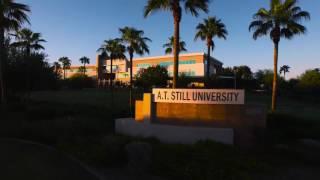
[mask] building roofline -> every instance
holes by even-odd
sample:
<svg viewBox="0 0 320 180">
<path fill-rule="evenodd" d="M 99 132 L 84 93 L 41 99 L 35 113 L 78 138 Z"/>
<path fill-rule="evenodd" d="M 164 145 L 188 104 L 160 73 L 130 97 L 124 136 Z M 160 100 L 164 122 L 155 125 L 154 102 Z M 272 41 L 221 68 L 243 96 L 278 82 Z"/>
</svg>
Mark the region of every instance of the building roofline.
<svg viewBox="0 0 320 180">
<path fill-rule="evenodd" d="M 213 61 L 215 61 L 215 62 L 220 64 L 223 65 L 223 63 L 217 59 L 211 56 L 210 56 Z M 207 55 L 205 52 L 204 54 L 205 58 Z"/>
<path fill-rule="evenodd" d="M 70 66 L 70 68 L 79 68 L 83 66 L 84 65 L 74 65 Z M 96 68 L 96 65 L 87 65 L 84 67 L 89 68 Z"/>
<path fill-rule="evenodd" d="M 174 57 L 171 53 L 171 55 L 153 56 L 143 57 L 133 58 L 133 61 L 137 61 L 150 60 L 159 59 L 172 58 Z M 207 54 L 203 52 L 195 52 L 193 53 L 183 53 L 179 54 L 179 57 L 198 56 L 204 56 L 204 59 L 207 55 Z M 211 56 L 211 59 L 217 63 L 223 65 L 223 63 L 217 59 Z M 118 60 L 120 59 L 116 59 L 114 60 Z M 108 60 L 110 59 L 105 59 Z"/>
<path fill-rule="evenodd" d="M 175 56 L 171 55 L 165 55 L 161 56 L 156 56 L 146 57 L 136 58 L 132 59 L 135 61 L 146 60 L 158 59 L 163 58 L 172 58 Z M 188 53 L 180 54 L 179 57 L 193 56 L 202 55 L 202 56 L 205 55 L 203 52 L 197 52 L 195 53 Z"/>
</svg>

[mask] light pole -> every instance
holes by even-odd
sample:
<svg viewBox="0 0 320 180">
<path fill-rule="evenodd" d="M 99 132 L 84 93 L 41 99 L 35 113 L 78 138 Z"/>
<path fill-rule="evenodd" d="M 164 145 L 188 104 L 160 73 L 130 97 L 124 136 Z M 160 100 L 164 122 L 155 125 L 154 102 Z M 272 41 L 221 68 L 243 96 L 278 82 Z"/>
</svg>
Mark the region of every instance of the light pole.
<svg viewBox="0 0 320 180">
<path fill-rule="evenodd" d="M 237 79 L 236 75 L 237 73 L 237 69 L 234 69 L 234 89 L 237 89 Z"/>
</svg>

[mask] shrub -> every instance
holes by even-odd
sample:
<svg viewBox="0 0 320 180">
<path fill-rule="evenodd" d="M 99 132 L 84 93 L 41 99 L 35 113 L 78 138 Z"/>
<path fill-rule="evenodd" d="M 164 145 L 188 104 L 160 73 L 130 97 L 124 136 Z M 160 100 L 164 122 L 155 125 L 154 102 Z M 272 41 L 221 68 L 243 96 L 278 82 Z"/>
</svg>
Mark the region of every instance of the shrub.
<svg viewBox="0 0 320 180">
<path fill-rule="evenodd" d="M 315 69 L 316 70 L 308 70 L 304 73 L 301 75 L 300 80 L 298 84 L 299 88 L 300 88 L 305 91 L 312 92 L 320 92 L 320 72 Z"/>
<path fill-rule="evenodd" d="M 76 73 L 67 80 L 66 79 L 66 84 L 68 88 L 75 89 L 92 88 L 94 87 L 94 80 L 86 75 L 80 73 Z"/>
<path fill-rule="evenodd" d="M 146 69 L 143 69 L 139 71 L 136 77 L 135 85 L 139 87 L 142 87 L 145 91 L 149 91 L 154 87 L 165 87 L 167 86 L 167 82 L 169 78 L 167 69 L 163 67 L 159 66 L 154 66 L 156 67 L 150 67 Z"/>
<path fill-rule="evenodd" d="M 293 140 L 297 139 L 308 138 L 320 139 L 319 131 L 320 127 L 320 123 L 311 119 L 306 119 L 297 117 L 292 115 L 278 113 L 268 114 L 267 127 L 268 133 L 272 141 L 280 142 Z"/>
<path fill-rule="evenodd" d="M 193 80 L 184 73 L 183 73 L 179 75 L 178 82 L 178 87 L 181 88 L 187 88 L 188 86 L 192 81 Z"/>
<path fill-rule="evenodd" d="M 248 158 L 242 155 L 240 151 L 232 147 L 217 143 L 208 141 L 203 141 L 192 145 L 166 144 L 157 144 L 153 146 L 153 159 L 152 170 L 156 175 L 163 176 L 170 179 L 183 179 L 187 180 L 210 179 L 249 179 L 252 172 L 256 172 L 260 165 L 255 159 Z"/>
</svg>

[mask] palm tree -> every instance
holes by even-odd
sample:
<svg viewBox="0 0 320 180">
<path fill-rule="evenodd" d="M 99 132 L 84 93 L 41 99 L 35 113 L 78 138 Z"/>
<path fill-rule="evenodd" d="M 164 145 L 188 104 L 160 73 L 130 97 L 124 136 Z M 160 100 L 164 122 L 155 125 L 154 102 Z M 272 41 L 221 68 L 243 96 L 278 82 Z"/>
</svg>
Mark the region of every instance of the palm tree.
<svg viewBox="0 0 320 180">
<path fill-rule="evenodd" d="M 78 69 L 78 72 L 85 76 L 85 74 L 86 70 L 84 66 L 80 66 Z"/>
<path fill-rule="evenodd" d="M 186 12 L 190 12 L 192 15 L 197 17 L 199 13 L 198 11 L 201 10 L 207 13 L 208 12 L 208 8 L 209 0 L 148 0 L 146 7 L 145 5 L 144 13 L 144 17 L 146 17 L 150 15 L 150 14 L 159 10 L 168 11 L 172 13 L 174 21 L 174 44 L 173 48 L 174 60 L 173 83 L 173 88 L 177 87 L 178 72 L 179 52 L 179 42 L 180 32 L 180 23 L 182 15 L 182 11 L 181 4 L 183 4 Z"/>
<path fill-rule="evenodd" d="M 54 62 L 53 65 L 53 69 L 56 76 L 59 77 L 61 69 L 61 64 L 58 62 Z"/>
<path fill-rule="evenodd" d="M 79 60 L 83 65 L 83 70 L 84 76 L 86 72 L 86 68 L 85 65 L 90 63 L 90 59 L 87 57 L 85 56 L 79 59 Z"/>
<path fill-rule="evenodd" d="M 30 30 L 31 29 L 23 28 L 14 35 L 16 39 L 16 42 L 12 43 L 11 46 L 20 48 L 25 52 L 27 56 L 31 56 L 31 52 L 40 50 L 45 49 L 41 44 L 42 43 L 46 42 L 47 41 L 41 38 L 42 37 L 41 33 L 35 33 Z"/>
<path fill-rule="evenodd" d="M 64 73 L 64 81 L 66 78 L 66 69 L 69 69 L 71 65 L 71 60 L 67 57 L 62 57 L 57 60 L 62 64 L 62 66 Z"/>
<path fill-rule="evenodd" d="M 129 53 L 130 69 L 130 87 L 132 86 L 133 78 L 132 68 L 133 62 L 132 62 L 134 54 L 135 53 L 139 55 L 143 55 L 146 53 L 150 54 L 149 53 L 149 48 L 147 44 L 147 42 L 151 42 L 150 38 L 144 37 L 144 31 L 135 29 L 136 28 L 130 27 L 123 27 L 125 28 L 120 28 L 119 30 L 121 34 L 121 39 L 126 45 L 127 52 Z"/>
<path fill-rule="evenodd" d="M 163 48 L 165 48 L 165 54 L 172 54 L 173 49 L 174 45 L 174 38 L 172 35 L 169 39 L 169 40 L 165 45 L 164 43 Z M 178 50 L 180 54 L 180 52 L 184 52 L 187 51 L 186 47 L 186 43 L 184 41 L 180 41 L 179 44 Z"/>
<path fill-rule="evenodd" d="M 112 89 L 112 84 L 113 80 L 112 76 L 113 66 L 113 60 L 116 59 L 126 59 L 125 53 L 126 49 L 124 45 L 122 44 L 121 43 L 121 39 L 111 39 L 109 40 L 105 40 L 104 42 L 98 50 L 98 51 L 102 53 L 106 56 L 110 58 L 110 86 Z"/>
<path fill-rule="evenodd" d="M 274 44 L 274 66 L 272 96 L 272 104 L 271 108 L 274 112 L 276 108 L 277 96 L 277 89 L 278 55 L 279 43 L 281 38 L 292 39 L 296 35 L 304 34 L 306 31 L 306 27 L 299 23 L 304 19 L 309 21 L 310 15 L 307 11 L 302 11 L 300 7 L 297 4 L 297 0 L 270 0 L 270 9 L 268 10 L 264 8 L 259 9 L 257 13 L 253 17 L 254 21 L 249 25 L 249 31 L 253 30 L 253 37 L 255 40 L 259 37 L 269 35 Z"/>
<path fill-rule="evenodd" d="M 213 40 L 215 37 L 220 38 L 226 39 L 226 37 L 228 34 L 225 24 L 222 23 L 220 19 L 218 19 L 215 17 L 209 17 L 206 19 L 204 19 L 203 23 L 199 23 L 197 27 L 196 26 L 197 31 L 195 36 L 195 40 L 197 40 L 199 38 L 204 41 L 206 41 L 207 49 L 207 64 L 206 75 L 207 79 L 209 79 L 210 73 L 210 57 L 211 59 L 210 53 L 212 49 L 213 52 L 215 45 L 214 40 Z"/>
<path fill-rule="evenodd" d="M 290 71 L 289 72 L 290 66 L 286 65 L 284 65 L 280 67 L 280 73 L 281 75 L 283 71 L 284 75 L 284 80 L 287 72 L 288 74 Z"/>
<path fill-rule="evenodd" d="M 0 0 L 0 94 L 1 92 L 0 99 L 0 103 L 5 106 L 6 100 L 5 91 L 6 87 L 3 76 L 4 68 L 3 64 L 6 60 L 6 55 L 4 51 L 5 49 L 5 33 L 6 33 L 12 30 L 18 30 L 24 22 L 30 23 L 29 22 L 28 17 L 26 13 L 30 12 L 29 6 L 28 6 L 24 4 L 16 3 L 15 0 Z"/>
<path fill-rule="evenodd" d="M 125 43 L 128 54 L 129 52 L 130 70 L 130 103 L 129 101 L 130 107 L 130 111 L 132 114 L 132 105 L 133 99 L 132 95 L 133 75 L 133 59 L 134 53 L 135 53 L 139 55 L 143 55 L 146 53 L 150 54 L 149 53 L 149 48 L 147 44 L 147 42 L 151 42 L 151 39 L 144 37 L 144 31 L 135 29 L 136 28 L 130 27 L 123 27 L 125 28 L 120 28 L 119 30 L 121 34 L 121 41 Z"/>
</svg>

